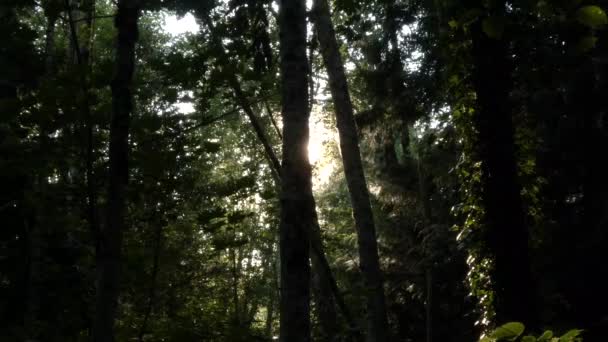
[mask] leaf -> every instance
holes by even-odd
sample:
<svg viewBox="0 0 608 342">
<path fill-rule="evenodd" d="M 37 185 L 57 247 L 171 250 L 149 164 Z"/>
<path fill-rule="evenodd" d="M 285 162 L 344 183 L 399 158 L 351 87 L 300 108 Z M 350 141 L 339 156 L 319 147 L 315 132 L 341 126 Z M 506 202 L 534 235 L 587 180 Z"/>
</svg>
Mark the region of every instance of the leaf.
<svg viewBox="0 0 608 342">
<path fill-rule="evenodd" d="M 500 17 L 487 17 L 482 22 L 482 29 L 485 34 L 489 37 L 495 39 L 501 39 L 504 32 L 505 26 L 505 22 L 504 18 Z"/>
<path fill-rule="evenodd" d="M 458 21 L 457 21 L 453 19 L 448 22 L 449 27 L 453 29 L 457 29 L 459 25 Z"/>
<path fill-rule="evenodd" d="M 575 337 L 579 337 L 582 332 L 582 330 L 578 329 L 572 329 L 563 335 L 559 338 L 559 342 L 571 342 L 575 341 Z"/>
<path fill-rule="evenodd" d="M 550 340 L 553 336 L 553 332 L 551 330 L 547 330 L 539 337 L 537 341 L 540 342 L 546 342 Z"/>
<path fill-rule="evenodd" d="M 509 322 L 497 328 L 490 336 L 498 340 L 505 339 L 513 341 L 524 332 L 525 327 L 522 323 L 516 322 Z"/>
<path fill-rule="evenodd" d="M 595 29 L 608 24 L 608 18 L 605 12 L 598 6 L 592 5 L 581 7 L 576 13 L 576 20 L 582 24 L 591 28 Z"/>
<path fill-rule="evenodd" d="M 524 336 L 521 340 L 521 342 L 536 342 L 537 340 L 534 336 L 526 335 L 528 336 Z"/>
</svg>

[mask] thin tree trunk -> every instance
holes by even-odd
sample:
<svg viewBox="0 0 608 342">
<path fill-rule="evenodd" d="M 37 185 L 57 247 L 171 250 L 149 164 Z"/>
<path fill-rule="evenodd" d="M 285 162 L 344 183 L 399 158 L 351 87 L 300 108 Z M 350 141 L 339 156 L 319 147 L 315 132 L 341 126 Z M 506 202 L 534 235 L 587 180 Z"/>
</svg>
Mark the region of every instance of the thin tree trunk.
<svg viewBox="0 0 608 342">
<path fill-rule="evenodd" d="M 85 118 L 86 144 L 85 160 L 87 197 L 87 218 L 92 235 L 96 244 L 96 256 L 98 253 L 100 238 L 100 231 L 99 222 L 97 218 L 97 188 L 95 184 L 95 177 L 93 168 L 94 160 L 94 138 L 93 133 L 94 129 L 90 103 L 88 76 L 90 59 L 88 53 L 84 56 L 81 52 L 81 49 L 74 18 L 72 16 L 72 11 L 69 7 L 69 1 L 65 0 L 65 4 L 68 15 L 71 41 L 75 51 L 77 63 L 80 68 L 80 75 L 81 89 L 83 93 L 83 99 L 82 108 Z M 87 22 L 88 30 L 91 31 L 92 22 Z M 85 45 L 89 45 L 90 37 Z"/>
<path fill-rule="evenodd" d="M 320 336 L 317 336 L 316 340 L 321 341 L 334 341 L 338 331 L 337 317 L 331 284 L 326 278 L 326 269 L 323 264 L 327 260 L 320 260 L 323 254 L 319 252 L 322 243 L 320 240 L 321 237 L 317 227 L 312 227 L 311 238 L 311 260 L 313 277 L 312 280 L 313 297 L 316 307 L 317 319 L 320 330 Z"/>
<path fill-rule="evenodd" d="M 425 270 L 426 288 L 425 312 L 426 316 L 426 342 L 432 342 L 433 331 L 432 328 L 432 272 L 430 267 Z"/>
<path fill-rule="evenodd" d="M 58 19 L 58 14 L 49 12 L 47 15 L 47 22 L 45 34 L 45 72 L 48 74 L 53 73 L 54 67 L 55 48 L 54 50 L 55 43 L 55 29 L 56 23 Z"/>
<path fill-rule="evenodd" d="M 233 313 L 233 328 L 237 330 L 240 326 L 240 322 L 241 312 L 238 292 L 239 276 L 239 272 L 237 268 L 237 254 L 234 247 L 230 249 L 230 254 L 232 261 L 232 287 Z"/>
<path fill-rule="evenodd" d="M 388 326 L 382 276 L 380 267 L 374 220 L 360 153 L 356 126 L 345 73 L 334 31 L 328 4 L 326 0 L 315 0 L 315 22 L 322 55 L 329 78 L 330 87 L 335 107 L 337 123 L 340 140 L 340 145 L 346 179 L 350 194 L 357 231 L 361 272 L 365 281 L 368 316 L 367 321 L 367 341 L 374 342 L 388 341 L 389 337 Z"/>
<path fill-rule="evenodd" d="M 337 316 L 334 299 L 332 295 L 332 287 L 326 273 L 329 269 L 331 275 L 324 252 L 321 233 L 315 207 L 315 213 L 314 224 L 311 228 L 311 261 L 313 276 L 312 286 L 313 292 L 313 297 L 316 307 L 317 321 L 320 329 L 320 336 L 316 336 L 318 341 L 333 341 L 338 332 Z M 316 46 L 316 36 L 313 31 L 308 48 L 308 63 L 308 83 L 309 89 L 308 110 L 310 116 L 313 111 L 315 90 L 313 73 L 314 53 Z"/>
<path fill-rule="evenodd" d="M 279 138 L 282 139 L 282 136 L 281 131 L 275 119 L 269 104 L 268 101 L 264 100 L 264 105 L 270 120 Z"/>
<path fill-rule="evenodd" d="M 271 164 L 272 170 L 281 170 L 281 165 L 271 146 L 264 130 L 253 110 L 251 103 L 243 91 L 241 85 L 236 76 L 230 69 L 224 74 L 228 79 L 227 81 L 234 94 L 236 100 L 248 117 L 253 128 L 264 149 L 266 156 Z M 217 50 L 223 58 L 222 59 L 227 60 L 223 45 L 219 37 L 211 20 L 206 16 L 204 20 L 210 30 L 213 43 L 217 46 Z M 279 175 L 275 173 L 275 178 L 279 178 Z"/>
<path fill-rule="evenodd" d="M 146 332 L 149 319 L 153 311 L 156 297 L 156 291 L 157 281 L 160 264 L 160 257 L 162 246 L 162 242 L 163 236 L 162 231 L 163 229 L 162 222 L 158 222 L 155 232 L 154 243 L 154 247 L 153 264 L 150 282 L 150 286 L 148 295 L 148 299 L 141 326 L 139 331 L 138 338 L 139 342 L 144 342 L 144 336 Z M 156 216 L 154 211 L 153 218 Z"/>
<path fill-rule="evenodd" d="M 478 150 L 482 165 L 481 169 L 482 199 L 485 211 L 485 221 L 487 225 L 487 244 L 493 254 L 494 266 L 491 277 L 495 293 L 494 307 L 497 323 L 520 321 L 531 327 L 535 327 L 534 286 L 531 273 L 528 243 L 528 234 L 518 180 L 511 106 L 509 97 L 512 85 L 511 77 L 512 67 L 508 59 L 508 44 L 504 37 L 499 39 L 490 38 L 482 29 L 483 16 L 471 25 L 473 70 L 472 80 L 476 93 L 477 105 L 474 122 L 479 137 Z M 505 2 L 496 3 L 492 14 L 499 17 L 506 15 L 504 10 Z"/>
<path fill-rule="evenodd" d="M 128 150 L 129 126 L 130 116 L 133 110 L 133 99 L 131 87 L 135 64 L 135 47 L 138 37 L 138 24 L 139 12 L 138 1 L 132 0 L 119 0 L 115 26 L 118 32 L 116 51 L 116 69 L 114 78 L 112 82 L 112 118 L 110 127 L 109 172 L 108 206 L 107 211 L 107 224 L 103 230 L 98 259 L 96 305 L 96 314 L 94 324 L 94 342 L 114 342 L 114 323 L 116 315 L 120 284 L 121 250 L 123 232 L 126 226 L 125 219 L 127 206 L 126 195 L 129 174 L 128 161 Z"/>
<path fill-rule="evenodd" d="M 23 220 L 26 233 L 27 254 L 28 260 L 26 270 L 26 300 L 24 304 L 24 330 L 26 334 L 26 339 L 34 341 L 38 339 L 36 325 L 40 304 L 39 291 L 40 291 L 42 252 L 42 244 L 41 227 L 31 219 Z M 48 78 L 53 76 L 54 63 L 53 48 L 55 44 L 55 27 L 58 17 L 58 13 L 49 11 L 45 11 L 47 22 L 45 33 L 45 73 Z M 39 127 L 40 133 L 39 135 L 40 151 L 48 145 L 47 129 L 42 122 Z M 42 194 L 45 194 L 46 182 L 44 173 L 39 173 L 37 179 L 37 191 Z"/>
<path fill-rule="evenodd" d="M 433 312 L 432 289 L 433 285 L 432 280 L 432 269 L 435 262 L 427 255 L 428 260 L 425 272 L 425 285 L 426 289 L 425 312 L 426 334 L 426 342 L 432 342 L 433 332 L 432 324 L 433 320 Z M 428 194 L 425 176 L 422 165 L 422 157 L 419 151 L 416 160 L 417 171 L 419 191 L 419 200 L 421 201 L 423 208 L 423 223 L 426 228 L 431 224 L 432 215 L 431 217 L 431 207 Z"/>
<path fill-rule="evenodd" d="M 310 232 L 313 223 L 314 211 L 314 201 L 312 191 L 312 174 L 307 152 L 307 146 L 309 138 L 309 127 L 307 74 L 308 68 L 306 52 L 306 5 L 304 0 L 281 0 L 280 5 L 279 21 L 282 89 L 283 144 L 280 233 L 281 294 L 280 303 L 280 342 L 310 342 L 310 268 L 309 264 Z"/>
<path fill-rule="evenodd" d="M 272 340 L 272 322 L 274 318 L 274 303 L 275 299 L 274 292 L 274 288 L 271 292 L 268 305 L 267 308 L 266 320 L 265 329 L 265 336 L 270 340 Z"/>
<path fill-rule="evenodd" d="M 252 126 L 264 148 L 266 154 L 275 170 L 281 170 L 281 165 L 272 148 L 266 135 L 265 131 L 256 116 L 252 109 L 252 107 L 244 93 L 239 83 L 234 74 L 230 74 L 229 80 L 230 85 L 234 92 L 236 100 L 238 101 L 248 117 Z"/>
<path fill-rule="evenodd" d="M 27 259 L 25 289 L 26 293 L 25 298 L 24 318 L 23 325 L 27 340 L 35 341 L 38 337 L 36 326 L 36 322 L 38 319 L 38 315 L 40 307 L 40 296 L 39 298 L 40 285 L 42 249 L 41 244 L 42 241 L 40 228 L 32 218 L 25 218 L 24 225 L 26 231 Z"/>
</svg>

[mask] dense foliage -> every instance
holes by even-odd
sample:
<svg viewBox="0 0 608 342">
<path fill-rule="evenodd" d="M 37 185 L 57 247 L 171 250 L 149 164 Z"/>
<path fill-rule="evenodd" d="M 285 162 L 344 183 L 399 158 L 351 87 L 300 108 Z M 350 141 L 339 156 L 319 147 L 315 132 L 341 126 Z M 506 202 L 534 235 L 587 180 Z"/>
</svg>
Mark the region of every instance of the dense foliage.
<svg viewBox="0 0 608 342">
<path fill-rule="evenodd" d="M 553 341 L 606 341 L 608 337 L 608 129 L 608 47 L 606 1 L 568 0 L 367 0 L 304 1 L 234 0 L 1 0 L 0 13 L 0 341 L 268 341 L 298 335 L 305 341 Z M 172 34 L 165 22 L 178 16 L 197 21 L 190 33 Z"/>
</svg>

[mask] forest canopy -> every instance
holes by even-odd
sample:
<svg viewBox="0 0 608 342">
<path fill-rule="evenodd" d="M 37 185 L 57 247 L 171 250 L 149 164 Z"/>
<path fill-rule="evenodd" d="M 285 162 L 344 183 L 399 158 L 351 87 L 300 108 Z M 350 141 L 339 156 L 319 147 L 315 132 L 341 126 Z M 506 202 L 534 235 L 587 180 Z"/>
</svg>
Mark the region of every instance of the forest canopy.
<svg viewBox="0 0 608 342">
<path fill-rule="evenodd" d="M 0 9 L 0 341 L 56 342 L 251 341 L 311 342 L 466 341 L 608 341 L 608 73 L 608 0 L 559 0 L 1 0 Z"/>
</svg>

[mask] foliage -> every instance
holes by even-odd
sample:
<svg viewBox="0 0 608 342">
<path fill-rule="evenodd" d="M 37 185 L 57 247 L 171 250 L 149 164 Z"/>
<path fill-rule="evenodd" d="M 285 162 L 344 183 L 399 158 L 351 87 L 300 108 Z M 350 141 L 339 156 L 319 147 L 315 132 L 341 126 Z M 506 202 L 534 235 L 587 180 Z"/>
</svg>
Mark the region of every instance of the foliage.
<svg viewBox="0 0 608 342">
<path fill-rule="evenodd" d="M 525 329 L 524 325 L 518 322 L 509 322 L 497 328 L 487 336 L 482 338 L 480 342 L 506 341 L 539 342 L 545 341 L 548 342 L 571 342 L 582 341 L 581 335 L 582 331 L 577 329 L 570 330 L 558 337 L 554 335 L 551 330 L 547 330 L 537 337 L 530 335 L 523 335 Z"/>
<path fill-rule="evenodd" d="M 606 95 L 608 85 L 607 1 L 558 1 L 336 0 L 330 4 L 356 114 L 359 139 L 375 218 L 392 338 L 396 341 L 473 341 L 485 332 L 485 341 L 598 341 L 606 341 L 608 211 Z M 128 202 L 116 341 L 240 341 L 271 340 L 279 334 L 278 238 L 277 230 L 281 200 L 277 175 L 242 106 L 248 103 L 275 154 L 281 157 L 281 93 L 277 5 L 270 1 L 235 0 L 225 1 L 143 1 L 133 92 L 136 105 L 130 125 Z M 0 274 L 0 341 L 84 341 L 90 339 L 99 244 L 97 226 L 104 229 L 108 196 L 108 150 L 116 33 L 112 18 L 117 4 L 108 0 L 68 1 L 69 9 L 62 0 L 20 1 L 0 2 Z M 539 336 L 527 335 L 522 324 L 510 323 L 488 333 L 496 324 L 496 290 L 506 286 L 494 277 L 496 249 L 487 239 L 494 231 L 483 195 L 486 188 L 482 149 L 492 142 L 477 130 L 480 90 L 473 80 L 478 63 L 472 53 L 478 28 L 488 44 L 503 44 L 508 71 L 495 66 L 492 75 L 507 75 L 509 116 L 513 125 L 514 159 L 529 247 L 536 322 L 523 322 L 533 334 L 548 326 L 558 331 L 579 327 L 558 337 L 548 330 Z M 312 141 L 318 140 L 314 127 L 324 127 L 322 154 L 314 168 L 315 195 L 324 248 L 338 291 L 353 316 L 354 328 L 339 310 L 336 341 L 348 341 L 366 322 L 365 289 L 360 272 L 356 231 L 333 118 L 333 106 L 314 35 L 309 35 L 312 79 Z M 176 36 L 166 32 L 165 17 L 192 15 L 199 26 L 196 31 Z M 320 318 L 313 318 L 313 338 L 320 339 Z M 94 2 L 95 18 L 89 28 L 87 12 Z M 68 10 L 74 19 L 75 33 L 70 30 Z"/>
</svg>

